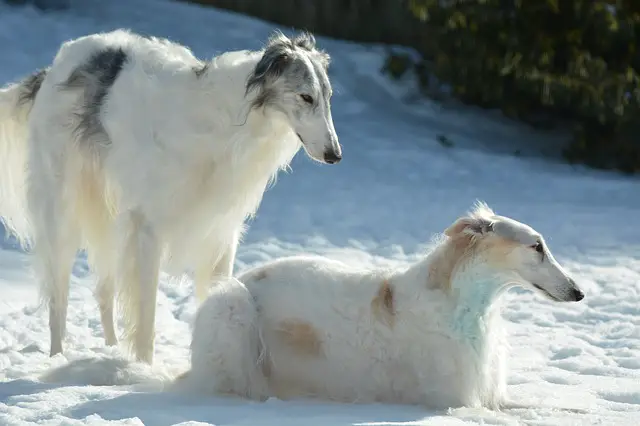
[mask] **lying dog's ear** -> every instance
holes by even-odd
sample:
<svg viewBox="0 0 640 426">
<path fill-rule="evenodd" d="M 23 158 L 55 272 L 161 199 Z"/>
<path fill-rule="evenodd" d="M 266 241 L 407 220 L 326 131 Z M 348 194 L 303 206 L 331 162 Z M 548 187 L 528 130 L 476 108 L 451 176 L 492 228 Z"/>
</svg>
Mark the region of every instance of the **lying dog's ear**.
<svg viewBox="0 0 640 426">
<path fill-rule="evenodd" d="M 458 219 L 443 232 L 446 236 L 453 237 L 461 234 L 474 235 L 482 235 L 493 231 L 493 224 L 492 222 L 482 218 L 463 217 Z"/>
</svg>

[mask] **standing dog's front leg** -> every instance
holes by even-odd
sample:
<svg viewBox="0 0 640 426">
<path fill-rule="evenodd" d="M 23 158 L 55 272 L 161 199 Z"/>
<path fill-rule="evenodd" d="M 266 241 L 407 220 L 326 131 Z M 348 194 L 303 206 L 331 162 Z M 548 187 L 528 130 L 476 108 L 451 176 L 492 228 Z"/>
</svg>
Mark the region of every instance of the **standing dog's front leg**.
<svg viewBox="0 0 640 426">
<path fill-rule="evenodd" d="M 221 256 L 217 253 L 213 253 L 210 259 L 218 259 L 217 262 L 214 260 L 204 261 L 197 269 L 195 278 L 196 292 L 196 299 L 198 303 L 202 303 L 208 296 L 210 288 L 215 280 L 232 276 L 234 263 L 239 239 L 240 235 L 240 231 L 234 233 L 227 247 Z"/>
</svg>

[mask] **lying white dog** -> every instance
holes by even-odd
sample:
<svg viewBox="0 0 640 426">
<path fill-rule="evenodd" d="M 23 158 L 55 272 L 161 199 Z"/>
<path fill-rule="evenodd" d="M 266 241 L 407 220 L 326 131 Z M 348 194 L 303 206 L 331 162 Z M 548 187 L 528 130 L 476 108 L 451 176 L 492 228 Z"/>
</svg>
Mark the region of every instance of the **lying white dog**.
<svg viewBox="0 0 640 426">
<path fill-rule="evenodd" d="M 538 289 L 544 296 L 559 302 L 580 301 L 585 296 L 551 254 L 542 236 L 530 227 L 509 218 L 496 215 L 485 204 L 478 204 L 472 212 L 456 221 L 446 230 L 441 240 L 425 258 L 401 271 L 358 271 L 340 262 L 318 257 L 295 257 L 277 260 L 220 283 L 198 311 L 193 332 L 191 368 L 177 383 L 197 391 L 239 395 L 257 399 L 307 397 L 346 401 L 421 404 L 435 408 L 466 406 L 498 408 L 504 400 L 506 383 L 504 331 L 500 323 L 499 298 L 508 288 L 517 285 Z"/>
</svg>

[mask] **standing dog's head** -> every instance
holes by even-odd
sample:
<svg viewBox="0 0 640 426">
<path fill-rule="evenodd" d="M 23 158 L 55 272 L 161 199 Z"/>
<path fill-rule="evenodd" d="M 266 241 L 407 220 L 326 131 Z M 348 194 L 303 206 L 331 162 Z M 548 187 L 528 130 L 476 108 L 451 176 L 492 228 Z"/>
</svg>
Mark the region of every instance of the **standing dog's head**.
<svg viewBox="0 0 640 426">
<path fill-rule="evenodd" d="M 269 39 L 262 57 L 249 77 L 246 87 L 246 92 L 257 91 L 252 107 L 267 107 L 277 109 L 287 116 L 293 130 L 298 136 L 308 155 L 317 161 L 332 164 L 339 162 L 342 156 L 341 149 L 334 127 L 330 105 L 332 90 L 327 73 L 330 60 L 329 55 L 316 49 L 314 36 L 308 33 L 303 33 L 291 39 L 278 32 Z"/>
</svg>

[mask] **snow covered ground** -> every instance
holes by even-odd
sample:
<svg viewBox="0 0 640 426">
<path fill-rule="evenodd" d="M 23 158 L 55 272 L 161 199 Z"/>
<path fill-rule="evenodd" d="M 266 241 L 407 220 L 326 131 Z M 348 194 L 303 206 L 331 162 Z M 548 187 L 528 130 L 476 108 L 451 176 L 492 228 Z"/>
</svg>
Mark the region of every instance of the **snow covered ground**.
<svg viewBox="0 0 640 426">
<path fill-rule="evenodd" d="M 530 140 L 538 137 L 532 131 L 471 109 L 443 109 L 431 104 L 404 106 L 399 89 L 376 73 L 382 63 L 383 49 L 321 38 L 318 43 L 333 55 L 331 74 L 337 92 L 333 100 L 335 124 L 344 148 L 344 159 L 338 166 L 321 166 L 298 154 L 289 174 L 283 174 L 266 196 L 247 237 L 238 252 L 238 270 L 272 258 L 299 253 L 318 253 L 369 266 L 402 264 L 416 260 L 433 233 L 440 232 L 477 199 L 483 199 L 499 213 L 527 222 L 545 235 L 552 250 L 583 287 L 587 297 L 581 304 L 557 305 L 527 291 L 511 291 L 504 311 L 512 344 L 509 390 L 511 397 L 526 407 L 499 412 L 461 408 L 445 412 L 432 412 L 420 407 L 334 404 L 304 401 L 254 403 L 231 398 L 174 396 L 159 391 L 163 377 L 187 368 L 190 325 L 195 309 L 190 280 L 162 277 L 157 320 L 156 366 L 153 372 L 142 366 L 126 366 L 117 350 L 104 347 L 97 308 L 92 296 L 94 279 L 80 255 L 72 278 L 66 354 L 50 359 L 46 309 L 37 309 L 37 290 L 29 268 L 29 257 L 7 242 L 0 251 L 0 425 L 144 424 L 149 425 L 195 424 L 277 426 L 519 424 L 542 425 L 640 425 L 640 226 L 640 180 L 547 161 L 532 151 Z M 258 48 L 275 26 L 233 14 L 165 0 L 85 0 L 76 4 L 71 12 L 44 15 L 33 9 L 0 6 L 0 83 L 7 82 L 48 64 L 62 41 L 92 32 L 127 26 L 139 32 L 167 37 L 191 46 L 198 56 L 207 57 L 229 49 Z M 52 367 L 66 367 L 60 376 L 75 383 L 44 384 L 37 378 Z M 449 148 L 436 141 L 444 133 L 455 145 Z M 125 384 L 153 378 L 142 386 Z M 86 386 L 90 383 L 111 383 L 115 386 Z"/>
</svg>

